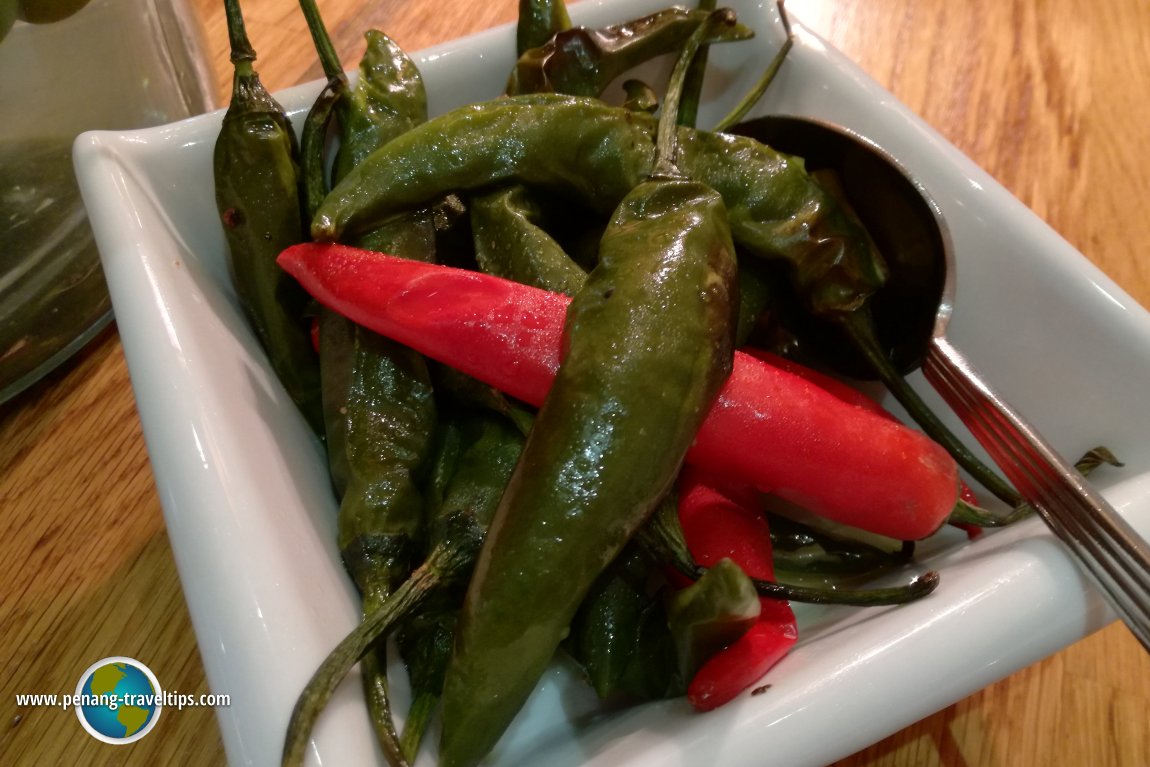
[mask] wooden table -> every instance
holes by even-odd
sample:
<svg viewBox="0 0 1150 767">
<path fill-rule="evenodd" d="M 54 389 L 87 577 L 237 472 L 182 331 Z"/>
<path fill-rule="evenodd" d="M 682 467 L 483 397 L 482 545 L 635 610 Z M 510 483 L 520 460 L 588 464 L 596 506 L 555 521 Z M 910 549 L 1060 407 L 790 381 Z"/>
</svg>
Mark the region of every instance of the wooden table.
<svg viewBox="0 0 1150 767">
<path fill-rule="evenodd" d="M 0 595 L 0 650 L 4 671 L 0 684 L 0 760 L 6 764 L 218 765 L 225 760 L 212 710 L 169 711 L 150 735 L 132 746 L 108 747 L 85 735 L 71 710 L 15 707 L 16 693 L 69 693 L 88 664 L 112 654 L 139 658 L 155 672 L 167 690 L 206 693 L 205 681 L 155 491 L 118 335 L 111 328 L 65 366 L 0 409 L 0 558 L 8 575 Z M 1150 260 L 1142 259 L 1150 217 L 1150 165 L 1143 154 L 1150 134 L 1150 3 L 1132 0 L 1087 5 L 1071 0 L 791 0 L 791 12 L 836 45 L 999 180 L 1143 304 L 1150 305 Z M 839 763 L 837 767 L 924 765 L 987 767 L 1144 765 L 1150 757 L 1150 661 L 1123 626 L 1116 624 L 1036 665 L 1028 668 Z M 433 3 L 428 0 L 323 0 L 322 8 L 343 61 L 350 67 L 362 53 L 362 30 L 378 26 L 410 51 L 515 19 L 513 0 Z M 273 91 L 320 75 L 299 11 L 290 0 L 245 0 L 246 16 L 264 81 Z M 230 81 L 221 1 L 193 0 L 208 32 L 211 62 L 222 104 Z"/>
</svg>

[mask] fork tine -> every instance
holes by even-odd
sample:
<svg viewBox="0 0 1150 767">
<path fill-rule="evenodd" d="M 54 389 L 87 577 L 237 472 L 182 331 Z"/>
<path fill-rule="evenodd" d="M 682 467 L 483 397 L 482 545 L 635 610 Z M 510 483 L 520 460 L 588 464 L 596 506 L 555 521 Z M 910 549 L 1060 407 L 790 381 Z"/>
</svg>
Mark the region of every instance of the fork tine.
<svg viewBox="0 0 1150 767">
<path fill-rule="evenodd" d="M 1049 526 L 1085 564 L 1110 598 L 1112 604 L 1145 646 L 1150 650 L 1150 619 L 1144 597 L 1150 588 L 1148 571 L 1126 549 L 1127 537 L 1113 538 L 1111 530 L 1093 529 L 1090 524 L 1099 517 L 1079 493 L 1082 479 L 1069 489 L 1063 477 L 1052 467 L 1044 467 L 1040 457 L 1025 450 L 1017 428 L 995 408 L 986 406 L 985 385 L 979 381 L 971 385 L 961 372 L 950 368 L 950 376 L 932 369 L 929 376 L 968 424 L 976 438 L 983 444 L 1012 480 L 1017 480 Z M 1063 505 L 1068 501 L 1088 513 L 1082 515 Z"/>
<path fill-rule="evenodd" d="M 1081 510 L 1094 511 L 1090 506 L 1098 505 L 1100 513 L 1089 513 L 1084 524 L 1106 535 L 1116 546 L 1135 560 L 1140 560 L 1147 566 L 1136 569 L 1150 586 L 1150 547 L 1121 517 L 1116 514 L 1079 473 L 1059 456 L 1034 432 L 982 385 L 976 386 L 958 370 L 943 368 L 932 369 L 929 376 L 945 386 L 944 396 L 953 396 L 957 414 L 964 416 L 976 437 L 988 451 L 993 450 L 995 459 L 1028 496 L 1056 507 L 1055 513 L 1064 516 L 1063 508 L 1068 504 Z M 1068 522 L 1083 521 L 1072 514 Z"/>
<path fill-rule="evenodd" d="M 1028 454 L 1016 434 L 1000 423 L 997 430 L 992 426 L 985 431 L 988 447 L 997 459 L 1008 454 L 1019 464 L 1019 473 L 1033 482 L 1023 494 L 1032 499 L 1038 511 L 1061 538 L 1068 541 L 1078 555 L 1092 558 L 1108 579 L 1113 583 L 1114 599 L 1122 602 L 1124 616 L 1139 623 L 1150 635 L 1150 619 L 1144 606 L 1140 607 L 1135 595 L 1150 593 L 1150 575 L 1125 548 L 1126 538 L 1114 536 L 1113 526 L 1105 516 L 1099 515 L 1085 502 L 1076 483 L 1072 485 L 1052 467 L 1043 465 L 1036 454 Z M 984 416 L 989 424 L 998 420 L 984 409 L 978 413 Z"/>
<path fill-rule="evenodd" d="M 935 338 L 922 370 L 928 381 L 935 387 L 1024 497 L 1034 506 L 1045 522 L 1081 561 L 1144 647 L 1150 652 L 1150 547 L 1086 480 L 1051 448 L 1040 435 L 994 393 L 954 346 L 943 338 Z"/>
<path fill-rule="evenodd" d="M 1121 517 L 1116 514 L 1078 472 L 1048 446 L 1038 434 L 1021 422 L 1021 418 L 1007 410 L 994 407 L 995 396 L 991 393 L 979 391 L 956 371 L 946 376 L 948 391 L 959 399 L 957 413 L 967 413 L 972 431 L 988 451 L 994 450 L 993 458 L 1002 465 L 1003 470 L 1027 497 L 1042 501 L 1055 507 L 1054 513 L 1065 516 L 1062 510 L 1066 506 L 1089 513 L 1083 518 L 1070 513 L 1068 523 L 1079 523 L 1106 536 L 1116 547 L 1144 565 L 1135 570 L 1150 588 L 1150 547 Z M 1092 506 L 1097 506 L 1101 513 L 1093 513 Z"/>
</svg>

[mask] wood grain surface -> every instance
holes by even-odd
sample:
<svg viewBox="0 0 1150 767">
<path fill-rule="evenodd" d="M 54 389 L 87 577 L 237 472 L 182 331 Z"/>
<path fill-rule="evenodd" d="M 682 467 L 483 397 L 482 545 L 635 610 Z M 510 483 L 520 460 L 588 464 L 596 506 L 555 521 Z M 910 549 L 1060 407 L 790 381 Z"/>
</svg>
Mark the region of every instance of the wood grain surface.
<svg viewBox="0 0 1150 767">
<path fill-rule="evenodd" d="M 85 735 L 71 710 L 17 707 L 17 693 L 68 693 L 91 662 L 110 655 L 132 656 L 148 664 L 167 689 L 194 694 L 208 692 L 155 491 L 120 343 L 114 327 L 40 383 L 0 408 L 0 557 L 5 575 L 0 592 L 0 763 L 7 765 L 222 765 L 226 760 L 211 709 L 170 710 L 147 737 L 129 746 L 107 746 Z M 1150 260 L 1142 257 L 1150 216 L 1150 165 L 1145 158 L 1150 108 L 1150 2 L 1118 0 L 1097 4 L 1055 0 L 790 0 L 790 12 L 837 46 L 1027 204 L 1141 303 L 1150 306 Z M 1124 628 L 1116 624 L 834 765 L 838 767 L 1058 767 L 1139 767 L 1150 762 L 1150 660 Z M 359 59 L 364 29 L 378 26 L 411 51 L 515 19 L 516 4 L 510 0 L 434 2 L 421 0 L 320 0 L 341 58 L 349 68 Z M 244 0 L 246 16 L 263 80 L 273 91 L 320 75 L 299 11 L 291 0 Z M 221 1 L 192 0 L 206 31 L 210 61 L 221 104 L 231 83 Z M 827 722 L 828 729 L 851 726 L 846 722 Z"/>
</svg>

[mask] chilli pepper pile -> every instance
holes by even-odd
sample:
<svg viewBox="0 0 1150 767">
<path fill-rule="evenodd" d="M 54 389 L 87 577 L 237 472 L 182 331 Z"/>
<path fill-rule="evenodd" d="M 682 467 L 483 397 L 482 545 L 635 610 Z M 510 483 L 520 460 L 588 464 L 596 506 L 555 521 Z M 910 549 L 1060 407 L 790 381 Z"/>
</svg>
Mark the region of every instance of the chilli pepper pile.
<svg viewBox="0 0 1150 767">
<path fill-rule="evenodd" d="M 315 0 L 299 0 L 327 81 L 298 133 L 258 79 L 238 0 L 225 0 L 235 76 L 232 99 L 214 150 L 216 193 L 236 293 L 273 369 L 328 452 L 343 563 L 363 598 L 363 620 L 315 671 L 286 724 L 284 764 L 302 763 L 313 726 L 345 675 L 358 664 L 380 745 L 392 765 L 410 764 L 437 716 L 439 762 L 447 767 L 474 766 L 492 752 L 557 652 L 573 658 L 598 696 L 616 705 L 680 696 L 703 712 L 749 693 L 800 638 L 791 602 L 891 606 L 929 595 L 938 574 L 920 573 L 895 587 L 867 587 L 877 574 L 906 571 L 917 542 L 950 523 L 973 531 L 1023 518 L 1029 510 L 925 409 L 901 378 L 915 363 L 887 353 L 881 300 L 891 269 L 856 210 L 823 174 L 808 173 L 803 160 L 732 131 L 696 126 L 708 45 L 746 43 L 752 32 L 709 0 L 595 30 L 572 26 L 564 3 L 520 0 L 516 65 L 501 96 L 430 118 L 419 68 L 384 32 L 370 29 L 354 85 L 341 68 Z M 908 428 L 840 376 L 879 378 L 925 425 Z M 410 709 L 393 717 L 387 674 L 389 650 L 399 652 L 412 690 Z M 959 476 L 960 466 L 1013 508 L 1007 515 L 981 510 Z M 637 66 L 669 54 L 676 64 L 664 84 L 626 78 Z M 755 92 L 762 94 L 789 47 L 789 38 Z M 825 339 L 833 335 L 847 348 L 838 367 Z M 623 83 L 618 104 L 603 99 L 614 82 Z M 754 100 L 753 94 L 721 126 L 734 124 Z M 1083 468 L 1114 460 L 1095 450 Z"/>
</svg>

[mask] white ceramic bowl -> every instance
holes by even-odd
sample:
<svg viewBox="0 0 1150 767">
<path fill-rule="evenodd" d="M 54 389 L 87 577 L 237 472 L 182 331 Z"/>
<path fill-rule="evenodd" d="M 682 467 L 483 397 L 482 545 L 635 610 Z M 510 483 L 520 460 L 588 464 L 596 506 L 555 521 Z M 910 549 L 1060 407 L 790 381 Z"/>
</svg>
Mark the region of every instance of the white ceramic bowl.
<svg viewBox="0 0 1150 767">
<path fill-rule="evenodd" d="M 212 690 L 232 696 L 219 718 L 229 758 L 235 764 L 276 765 L 289 710 L 314 667 L 359 618 L 357 599 L 338 561 L 334 532 L 335 509 L 320 448 L 276 381 L 243 318 L 225 272 L 223 237 L 214 204 L 210 157 L 220 112 L 161 128 L 84 134 L 76 143 L 76 165 L 106 272 L 170 535 Z M 801 609 L 801 643 L 769 674 L 770 690 L 703 716 L 692 713 L 685 701 L 667 701 L 599 717 L 591 695 L 557 666 L 492 756 L 499 765 L 758 765 L 766 753 L 777 767 L 824 764 L 843 757 L 1090 633 L 1114 618 L 1062 548 L 1035 520 L 969 542 L 947 535 L 928 546 L 924 564 L 943 572 L 942 586 L 928 599 L 896 609 Z M 1144 406 L 1144 385 L 1150 378 L 1150 316 L 1014 198 L 834 50 L 798 24 L 797 43 L 762 109 L 827 118 L 864 133 L 899 158 L 931 191 L 949 221 L 958 255 L 958 298 L 950 336 L 1059 449 L 1072 456 L 1100 442 L 1111 446 L 1128 464 L 1100 477 L 1106 495 L 1145 535 L 1150 524 L 1150 410 Z M 497 95 L 512 63 L 513 30 L 506 27 L 419 53 L 434 112 Z M 710 56 L 717 72 L 699 124 L 718 118 L 749 87 L 783 38 L 773 4 L 739 0 L 731 5 L 758 31 L 758 43 L 718 47 Z M 359 766 L 377 756 L 356 678 L 342 687 L 315 734 L 315 762 Z M 665 0 L 593 1 L 571 8 L 577 22 L 602 25 L 663 7 Z M 319 90 L 318 82 L 279 94 L 297 119 Z"/>
</svg>

